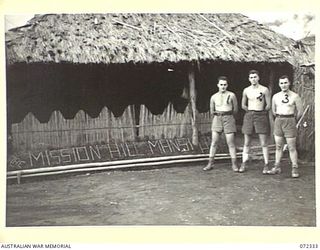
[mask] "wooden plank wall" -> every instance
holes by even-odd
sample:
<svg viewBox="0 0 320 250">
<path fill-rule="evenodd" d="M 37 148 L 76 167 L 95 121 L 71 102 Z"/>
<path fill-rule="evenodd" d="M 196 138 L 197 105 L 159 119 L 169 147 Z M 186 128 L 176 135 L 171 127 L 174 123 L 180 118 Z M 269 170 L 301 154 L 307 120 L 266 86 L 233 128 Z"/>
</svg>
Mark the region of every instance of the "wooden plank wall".
<svg viewBox="0 0 320 250">
<path fill-rule="evenodd" d="M 190 104 L 186 108 L 184 113 L 177 113 L 170 102 L 162 115 L 154 115 L 143 105 L 140 106 L 140 113 L 138 129 L 138 134 L 136 133 L 137 129 L 135 123 L 135 110 L 133 105 L 128 107 L 121 117 L 115 118 L 111 111 L 104 107 L 97 118 L 90 118 L 84 111 L 80 110 L 73 119 L 65 119 L 59 111 L 53 112 L 48 123 L 41 123 L 36 119 L 32 113 L 28 114 L 21 123 L 12 125 L 12 140 L 14 150 L 21 152 L 77 146 L 99 143 L 109 143 L 115 141 L 119 142 L 130 141 L 135 141 L 137 134 L 141 140 L 146 139 L 154 139 L 182 137 L 187 137 L 191 138 L 192 134 Z M 208 111 L 207 113 L 197 113 L 197 121 L 198 131 L 202 134 L 206 134 L 211 132 L 211 116 Z"/>
<path fill-rule="evenodd" d="M 205 113 L 198 113 L 197 116 L 197 123 L 198 129 L 201 134 L 206 134 L 211 133 L 211 129 L 212 121 L 213 118 L 209 111 Z"/>
<path fill-rule="evenodd" d="M 12 132 L 13 146 L 14 150 L 23 151 L 42 149 L 59 148 L 98 143 L 108 143 L 112 141 L 117 141 L 134 140 L 136 135 L 135 130 L 135 124 L 134 119 L 135 115 L 133 106 L 128 106 L 121 117 L 115 118 L 112 112 L 105 107 L 97 118 L 92 118 L 85 113 L 84 111 L 80 110 L 73 119 L 65 119 L 59 111 L 54 111 L 48 123 L 41 123 L 34 117 L 32 113 L 29 113 L 21 123 L 15 124 L 12 125 Z"/>
<path fill-rule="evenodd" d="M 191 117 L 190 108 L 190 103 L 186 108 L 184 113 L 180 113 L 176 112 L 172 104 L 170 102 L 168 106 L 165 110 L 162 115 L 154 115 L 143 105 L 140 106 L 139 129 L 139 136 L 142 140 L 146 138 L 153 139 L 169 138 L 180 137 L 192 137 Z"/>
</svg>

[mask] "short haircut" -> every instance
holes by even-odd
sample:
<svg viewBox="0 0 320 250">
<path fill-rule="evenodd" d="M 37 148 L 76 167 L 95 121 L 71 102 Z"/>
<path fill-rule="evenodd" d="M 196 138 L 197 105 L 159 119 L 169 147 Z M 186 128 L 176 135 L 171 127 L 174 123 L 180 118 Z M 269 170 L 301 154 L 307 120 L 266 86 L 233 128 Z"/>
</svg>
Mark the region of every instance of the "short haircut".
<svg viewBox="0 0 320 250">
<path fill-rule="evenodd" d="M 222 76 L 218 77 L 218 82 L 221 80 L 223 80 L 228 82 L 228 78 L 225 76 Z"/>
<path fill-rule="evenodd" d="M 282 75 L 279 79 L 279 80 L 282 79 L 288 79 L 290 83 L 290 78 L 286 75 Z"/>
<path fill-rule="evenodd" d="M 259 77 L 259 72 L 256 70 L 250 70 L 249 72 L 249 76 L 251 74 L 257 74 Z"/>
</svg>

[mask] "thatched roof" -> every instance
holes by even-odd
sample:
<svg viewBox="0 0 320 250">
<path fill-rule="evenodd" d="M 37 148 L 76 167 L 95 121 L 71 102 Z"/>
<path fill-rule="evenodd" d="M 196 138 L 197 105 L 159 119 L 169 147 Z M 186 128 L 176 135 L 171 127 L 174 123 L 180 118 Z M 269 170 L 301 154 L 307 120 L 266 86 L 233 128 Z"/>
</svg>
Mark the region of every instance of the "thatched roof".
<svg viewBox="0 0 320 250">
<path fill-rule="evenodd" d="M 240 62 L 290 62 L 295 50 L 294 45 L 295 41 L 273 31 L 263 25 L 240 14 L 51 14 L 49 15 L 39 15 L 29 21 L 28 25 L 14 29 L 6 33 L 6 54 L 8 64 L 23 62 L 31 63 L 48 62 L 92 63 L 137 63 L 190 61 L 195 60 L 205 61 L 209 60 L 214 61 L 218 60 Z"/>
<path fill-rule="evenodd" d="M 304 57 L 304 61 L 302 65 L 300 66 L 307 66 L 305 67 L 314 66 L 315 64 L 315 37 L 314 35 L 303 38 L 297 42 L 297 43 L 300 48 L 306 55 L 306 57 Z"/>
</svg>

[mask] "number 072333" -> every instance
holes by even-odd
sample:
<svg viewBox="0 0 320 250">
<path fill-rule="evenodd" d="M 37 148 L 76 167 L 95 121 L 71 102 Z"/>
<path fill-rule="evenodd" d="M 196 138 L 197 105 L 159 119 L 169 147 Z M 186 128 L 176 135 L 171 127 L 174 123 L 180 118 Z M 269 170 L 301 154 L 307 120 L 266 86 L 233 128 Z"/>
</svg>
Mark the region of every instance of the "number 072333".
<svg viewBox="0 0 320 250">
<path fill-rule="evenodd" d="M 318 248 L 318 244 L 316 243 L 312 243 L 314 244 L 300 244 L 300 248 L 305 249 L 314 249 Z"/>
</svg>

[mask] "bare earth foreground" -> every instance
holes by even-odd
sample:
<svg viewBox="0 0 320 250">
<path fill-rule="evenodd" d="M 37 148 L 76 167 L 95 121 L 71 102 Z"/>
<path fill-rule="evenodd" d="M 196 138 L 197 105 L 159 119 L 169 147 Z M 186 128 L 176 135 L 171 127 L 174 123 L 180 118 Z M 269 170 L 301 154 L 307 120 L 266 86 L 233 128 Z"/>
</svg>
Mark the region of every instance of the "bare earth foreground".
<svg viewBox="0 0 320 250">
<path fill-rule="evenodd" d="M 316 226 L 315 183 L 315 168 L 313 162 L 301 162 L 300 167 L 301 178 L 295 179 L 291 178 L 287 162 L 283 163 L 283 174 L 274 176 L 266 176 L 261 174 L 261 162 L 255 161 L 245 174 L 233 173 L 228 163 L 219 162 L 214 170 L 207 172 L 202 171 L 204 164 L 175 165 L 168 168 L 126 171 L 114 171 L 40 179 L 27 180 L 23 178 L 21 184 L 12 183 L 7 185 L 7 199 L 6 222 L 7 226 L 54 226 L 83 225 L 87 226 L 96 225 L 197 225 L 278 226 Z"/>
</svg>

